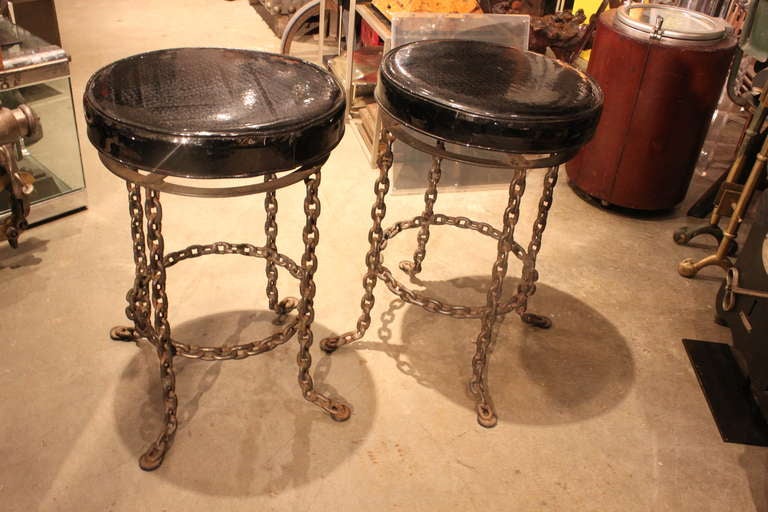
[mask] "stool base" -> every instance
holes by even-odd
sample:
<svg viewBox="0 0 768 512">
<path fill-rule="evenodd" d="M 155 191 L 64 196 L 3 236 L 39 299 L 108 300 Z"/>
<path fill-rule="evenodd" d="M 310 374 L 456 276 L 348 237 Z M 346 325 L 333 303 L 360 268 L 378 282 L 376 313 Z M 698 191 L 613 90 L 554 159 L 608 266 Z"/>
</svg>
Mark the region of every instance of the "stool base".
<svg viewBox="0 0 768 512">
<path fill-rule="evenodd" d="M 374 289 L 379 279 L 395 294 L 405 302 L 420 306 L 428 311 L 459 318 L 482 318 L 481 329 L 475 344 L 476 351 L 472 361 L 473 375 L 469 384 L 470 393 L 475 397 L 478 424 L 489 428 L 495 426 L 498 421 L 488 388 L 487 371 L 493 329 L 498 316 L 513 312 L 517 313 L 523 322 L 539 328 L 550 328 L 553 322 L 547 317 L 526 312 L 528 299 L 535 291 L 535 282 L 539 279 L 535 264 L 552 199 L 552 193 L 557 180 L 557 167 L 552 167 L 547 171 L 530 242 L 525 250 L 514 238 L 514 230 L 518 220 L 521 199 L 524 192 L 527 169 L 515 169 L 509 188 L 509 201 L 503 217 L 503 229 L 499 230 L 488 224 L 461 217 L 452 217 L 434 212 L 442 158 L 446 157 L 443 142 L 437 141 L 433 153 L 433 162 L 424 196 L 425 204 L 422 215 L 411 220 L 398 222 L 385 230 L 382 225 L 386 210 L 385 198 L 390 186 L 389 171 L 393 162 L 392 146 L 396 138 L 396 128 L 389 126 L 383 130 L 379 145 L 378 158 L 379 176 L 374 187 L 376 200 L 371 211 L 373 224 L 369 232 L 370 246 L 365 258 L 367 270 L 363 280 L 364 293 L 361 303 L 362 311 L 354 331 L 323 339 L 319 345 L 325 352 L 331 353 L 343 345 L 360 340 L 371 324 L 371 311 L 375 302 Z M 398 282 L 383 262 L 382 254 L 390 239 L 405 230 L 418 227 L 417 246 L 412 260 L 400 262 L 399 268 L 413 278 L 422 270 L 431 225 L 446 225 L 473 230 L 497 240 L 497 258 L 491 272 L 491 282 L 484 306 L 466 306 L 445 304 L 431 297 L 426 297 Z M 502 287 L 507 271 L 507 260 L 510 252 L 523 262 L 522 280 L 513 299 L 506 303 L 501 302 Z"/>
<path fill-rule="evenodd" d="M 164 426 L 157 438 L 139 459 L 139 466 L 146 471 L 157 469 L 162 463 L 173 442 L 177 427 L 177 401 L 173 363 L 174 356 L 213 361 L 232 359 L 242 359 L 274 349 L 296 336 L 299 342 L 298 365 L 298 378 L 302 396 L 319 407 L 337 422 L 350 418 L 351 410 L 347 405 L 317 392 L 310 373 L 311 359 L 309 350 L 313 342 L 314 297 L 315 293 L 314 274 L 317 264 L 315 250 L 319 236 L 317 226 L 320 209 L 318 194 L 320 171 L 318 166 L 310 172 L 302 171 L 307 191 L 304 207 L 307 220 L 302 233 L 305 249 L 299 265 L 277 251 L 276 241 L 277 229 L 276 219 L 277 205 L 274 191 L 285 184 L 271 175 L 265 175 L 267 220 L 265 226 L 267 238 L 265 247 L 221 242 L 205 245 L 194 245 L 180 251 L 165 253 L 162 231 L 162 210 L 159 191 L 148 184 L 142 185 L 127 180 L 135 269 L 134 283 L 127 293 L 126 316 L 134 325 L 115 327 L 110 332 L 111 339 L 121 341 L 147 340 L 158 352 L 164 411 Z M 172 339 L 168 317 L 168 298 L 166 294 L 166 269 L 182 260 L 212 254 L 235 254 L 266 259 L 267 293 L 270 309 L 277 313 L 273 323 L 283 328 L 262 340 L 231 346 L 208 346 L 188 345 Z M 277 267 L 283 268 L 300 281 L 300 299 L 290 297 L 278 300 Z M 147 197 L 142 205 L 142 187 Z M 288 315 L 295 310 L 297 315 Z"/>
</svg>

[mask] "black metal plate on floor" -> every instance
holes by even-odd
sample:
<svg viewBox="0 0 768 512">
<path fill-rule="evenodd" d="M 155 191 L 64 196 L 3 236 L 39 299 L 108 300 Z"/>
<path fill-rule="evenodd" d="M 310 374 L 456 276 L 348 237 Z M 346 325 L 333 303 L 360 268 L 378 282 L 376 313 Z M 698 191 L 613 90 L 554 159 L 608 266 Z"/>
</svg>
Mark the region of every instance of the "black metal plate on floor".
<svg viewBox="0 0 768 512">
<path fill-rule="evenodd" d="M 740 368 L 733 355 L 729 344 L 683 339 L 683 343 L 723 440 L 727 442 L 768 447 L 768 424 L 758 408 L 749 388 L 749 382 L 743 375 Z"/>
</svg>

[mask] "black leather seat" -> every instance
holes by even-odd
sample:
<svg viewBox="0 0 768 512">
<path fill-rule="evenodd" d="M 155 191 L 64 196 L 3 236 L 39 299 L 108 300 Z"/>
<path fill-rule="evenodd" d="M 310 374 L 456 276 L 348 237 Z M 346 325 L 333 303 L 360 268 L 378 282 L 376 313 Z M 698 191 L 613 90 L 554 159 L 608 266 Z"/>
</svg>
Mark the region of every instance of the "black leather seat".
<svg viewBox="0 0 768 512">
<path fill-rule="evenodd" d="M 458 40 L 433 40 L 414 42 L 397 48 L 384 56 L 375 98 L 385 112 L 408 127 L 441 140 L 496 151 L 537 154 L 563 152 L 577 149 L 592 137 L 601 113 L 603 95 L 597 84 L 575 68 L 537 54 L 490 43 Z"/>
<path fill-rule="evenodd" d="M 339 142 L 344 134 L 344 95 L 337 82 L 319 67 L 290 57 L 254 51 L 212 48 L 181 48 L 144 53 L 115 62 L 98 71 L 87 84 L 84 98 L 89 140 L 104 154 L 128 166 L 167 175 L 194 178 L 225 178 L 255 176 L 322 161 Z"/>
</svg>

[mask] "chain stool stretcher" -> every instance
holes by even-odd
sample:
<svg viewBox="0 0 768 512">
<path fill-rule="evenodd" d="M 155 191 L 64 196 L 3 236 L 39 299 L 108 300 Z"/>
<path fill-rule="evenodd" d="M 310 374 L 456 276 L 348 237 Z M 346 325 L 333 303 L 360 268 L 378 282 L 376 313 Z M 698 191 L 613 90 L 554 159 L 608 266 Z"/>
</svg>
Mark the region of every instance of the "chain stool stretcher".
<svg viewBox="0 0 768 512">
<path fill-rule="evenodd" d="M 155 348 L 159 358 L 165 422 L 159 437 L 139 459 L 141 469 L 152 470 L 160 466 L 177 430 L 177 400 L 173 356 L 207 360 L 241 359 L 271 350 L 298 335 L 299 386 L 304 397 L 340 422 L 350 417 L 349 407 L 316 391 L 310 373 L 316 266 L 317 222 L 320 211 L 318 192 L 322 165 L 344 134 L 344 95 L 335 80 L 321 68 L 293 58 L 254 51 L 211 48 L 180 48 L 139 54 L 113 63 L 95 73 L 86 86 L 84 101 L 89 140 L 98 150 L 104 166 L 127 182 L 135 274 L 134 282 L 127 294 L 126 316 L 134 325 L 112 329 L 112 339 L 129 341 L 148 340 Z M 166 269 L 183 260 L 211 254 L 236 254 L 265 259 L 269 308 L 275 312 L 282 329 L 262 340 L 231 346 L 201 346 L 185 344 L 173 339 L 168 313 L 169 301 L 166 291 Z M 265 193 L 266 239 L 264 246 L 241 243 L 217 242 L 166 253 L 162 231 L 161 193 L 200 197 L 231 197 Z M 307 187 L 303 209 L 307 218 L 302 234 L 305 249 L 299 264 L 277 251 L 277 190 L 302 181 Z M 300 282 L 300 297 L 279 300 L 277 284 L 279 266 Z M 189 184 L 190 179 L 226 179 L 255 178 L 264 180 L 239 186 L 203 187 Z M 298 315 L 288 315 L 295 308 Z"/>
<path fill-rule="evenodd" d="M 378 157 L 379 176 L 374 187 L 375 197 L 363 285 L 362 311 L 354 331 L 321 340 L 321 347 L 328 352 L 361 338 L 370 326 L 375 286 L 380 278 L 400 299 L 430 311 L 458 318 L 481 318 L 481 326 L 472 363 L 473 375 L 468 387 L 475 398 L 478 422 L 487 428 L 496 425 L 497 418 L 488 388 L 487 369 L 493 328 L 498 316 L 515 311 L 524 322 L 546 329 L 552 325 L 549 318 L 527 312 L 528 299 L 534 292 L 538 275 L 535 266 L 557 177 L 558 165 L 567 161 L 593 136 L 603 104 L 603 94 L 595 82 L 569 65 L 532 53 L 484 42 L 436 40 L 411 43 L 390 51 L 382 61 L 376 95 L 383 121 Z M 401 262 L 400 269 L 412 277 L 421 272 L 432 225 L 445 225 L 473 230 L 499 241 L 485 306 L 450 305 L 406 288 L 383 263 L 383 252 L 389 241 L 404 230 L 418 228 L 417 245 L 412 261 Z M 507 168 L 513 171 L 501 229 L 463 217 L 454 217 L 434 212 L 443 158 L 478 165 Z M 387 228 L 382 227 L 386 211 L 385 199 L 390 186 L 389 171 L 393 163 L 392 145 L 395 139 L 433 156 L 422 214 L 410 220 L 397 222 Z M 547 168 L 531 239 L 526 248 L 515 240 L 514 232 L 525 187 L 527 170 L 533 168 Z M 510 252 L 522 262 L 522 277 L 515 294 L 508 303 L 500 300 Z"/>
</svg>

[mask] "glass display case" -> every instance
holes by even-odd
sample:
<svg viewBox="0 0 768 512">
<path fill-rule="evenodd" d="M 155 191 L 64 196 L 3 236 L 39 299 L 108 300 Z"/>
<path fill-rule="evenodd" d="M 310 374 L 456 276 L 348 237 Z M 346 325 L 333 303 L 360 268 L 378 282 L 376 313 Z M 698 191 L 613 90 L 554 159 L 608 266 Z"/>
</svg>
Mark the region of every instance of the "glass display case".
<svg viewBox="0 0 768 512">
<path fill-rule="evenodd" d="M 4 18 L 0 18 L 0 44 L 2 48 L 2 65 L 0 69 L 0 106 L 11 109 L 25 103 L 39 116 L 43 135 L 21 140 L 18 167 L 35 177 L 34 189 L 29 197 L 31 206 L 28 218 L 29 223 L 36 223 L 85 208 L 86 204 L 86 191 L 77 133 L 69 73 L 69 57 L 61 47 L 50 44 Z M 0 196 L 0 220 L 10 214 L 10 197 L 8 191 L 1 191 Z"/>
</svg>

